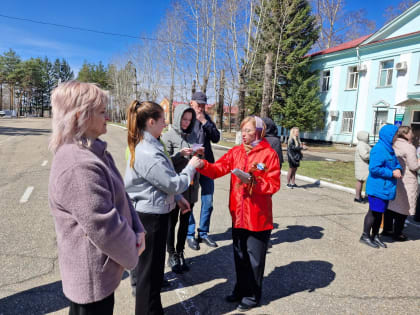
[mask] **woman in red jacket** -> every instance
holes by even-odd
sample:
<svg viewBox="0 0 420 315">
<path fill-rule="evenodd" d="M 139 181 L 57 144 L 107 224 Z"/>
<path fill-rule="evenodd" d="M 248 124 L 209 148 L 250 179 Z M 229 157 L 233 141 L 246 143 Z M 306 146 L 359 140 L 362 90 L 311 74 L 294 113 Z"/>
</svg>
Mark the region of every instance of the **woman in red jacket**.
<svg viewBox="0 0 420 315">
<path fill-rule="evenodd" d="M 259 117 L 247 117 L 241 122 L 242 145 L 234 147 L 213 164 L 203 159 L 201 167 L 198 171 L 202 174 L 213 179 L 226 175 L 232 171 L 230 186 L 230 200 L 229 205 L 233 227 L 232 232 L 234 256 L 236 272 L 236 283 L 232 294 L 226 297 L 227 302 L 239 302 L 238 311 L 245 311 L 258 305 L 261 299 L 262 285 L 267 247 L 273 225 L 272 214 L 272 195 L 280 189 L 280 166 L 277 154 L 263 137 L 265 132 L 265 125 Z"/>
</svg>

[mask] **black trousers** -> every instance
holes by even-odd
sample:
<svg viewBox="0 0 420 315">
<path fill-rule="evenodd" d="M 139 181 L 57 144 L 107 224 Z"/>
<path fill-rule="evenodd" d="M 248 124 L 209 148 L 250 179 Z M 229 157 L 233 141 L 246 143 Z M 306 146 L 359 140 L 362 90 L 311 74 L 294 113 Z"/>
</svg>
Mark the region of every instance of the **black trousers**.
<svg viewBox="0 0 420 315">
<path fill-rule="evenodd" d="M 165 254 L 168 226 L 168 222 L 169 214 L 157 214 L 139 213 L 139 217 L 146 231 L 145 241 L 146 245 L 146 249 L 139 257 L 139 262 L 137 268 L 136 298 L 135 315 L 148 315 L 163 314 L 163 310 L 161 302 L 160 292 L 164 274 Z"/>
<path fill-rule="evenodd" d="M 407 217 L 407 215 L 405 215 L 395 212 L 391 210 L 387 209 L 384 214 L 384 223 L 383 230 L 387 231 L 388 232 L 393 232 L 395 236 L 399 236 L 401 235 L 404 228 L 404 224 Z"/>
<path fill-rule="evenodd" d="M 168 225 L 167 247 L 167 251 L 169 254 L 180 253 L 184 251 L 187 234 L 188 230 L 189 220 L 191 212 L 190 211 L 184 214 L 181 213 L 180 209 L 177 205 L 170 213 Z M 176 248 L 175 245 L 175 228 L 178 221 L 179 216 L 179 225 L 177 235 Z M 191 210 L 193 209 L 194 204 L 190 204 Z"/>
<path fill-rule="evenodd" d="M 70 301 L 70 306 L 69 315 L 112 315 L 114 307 L 114 292 L 111 295 L 100 301 L 95 302 L 86 304 L 78 304 Z"/>
<path fill-rule="evenodd" d="M 242 297 L 242 303 L 252 306 L 259 304 L 262 292 L 262 284 L 265 266 L 266 254 L 271 231 L 271 230 L 256 232 L 248 231 L 250 230 L 232 228 L 232 233 L 234 257 L 236 272 L 236 284 L 233 293 L 238 296 Z"/>
</svg>

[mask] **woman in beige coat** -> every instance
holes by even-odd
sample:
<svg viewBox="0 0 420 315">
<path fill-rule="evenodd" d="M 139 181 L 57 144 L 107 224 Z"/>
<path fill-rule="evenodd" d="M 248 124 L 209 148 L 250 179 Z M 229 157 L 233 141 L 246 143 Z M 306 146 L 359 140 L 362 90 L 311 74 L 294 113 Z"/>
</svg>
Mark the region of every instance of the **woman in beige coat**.
<svg viewBox="0 0 420 315">
<path fill-rule="evenodd" d="M 417 171 L 420 167 L 420 159 L 417 158 L 416 150 L 412 142 L 413 134 L 411 128 L 407 126 L 401 126 L 396 133 L 397 138 L 393 145 L 394 150 L 399 162 L 403 169 L 402 174 L 403 174 L 402 178 L 397 180 L 397 190 L 395 199 L 389 202 L 388 208 L 384 215 L 384 226 L 382 235 L 388 236 L 392 236 L 395 241 L 406 241 L 407 237 L 402 232 L 405 220 L 408 215 L 414 215 L 416 207 L 416 203 L 418 194 L 418 190 Z"/>
<path fill-rule="evenodd" d="M 355 153 L 355 176 L 357 181 L 356 184 L 356 192 L 354 201 L 360 203 L 364 202 L 361 197 L 361 193 L 363 185 L 367 178 L 369 174 L 369 162 L 370 152 L 371 148 L 368 143 L 369 137 L 369 133 L 365 131 L 358 131 L 357 136 L 358 142 Z"/>
</svg>

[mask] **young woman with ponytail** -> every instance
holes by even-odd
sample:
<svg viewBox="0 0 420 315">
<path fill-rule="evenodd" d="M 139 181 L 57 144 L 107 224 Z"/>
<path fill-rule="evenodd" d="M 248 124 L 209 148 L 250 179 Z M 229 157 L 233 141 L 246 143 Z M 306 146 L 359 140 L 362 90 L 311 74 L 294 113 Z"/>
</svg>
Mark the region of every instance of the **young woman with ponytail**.
<svg viewBox="0 0 420 315">
<path fill-rule="evenodd" d="M 160 297 L 160 292 L 164 274 L 165 254 L 169 214 L 175 207 L 176 203 L 183 213 L 190 211 L 190 205 L 181 195 L 189 186 L 196 172 L 196 168 L 201 164 L 199 158 L 193 157 L 182 171 L 177 174 L 159 139 L 165 126 L 164 112 L 161 106 L 153 102 L 146 101 L 142 102 L 133 101 L 127 111 L 128 145 L 130 151 L 125 176 L 125 187 L 143 224 L 146 231 L 145 243 L 147 248 L 139 258 L 137 270 L 136 297 L 136 314 L 163 314 L 163 310 Z"/>
</svg>

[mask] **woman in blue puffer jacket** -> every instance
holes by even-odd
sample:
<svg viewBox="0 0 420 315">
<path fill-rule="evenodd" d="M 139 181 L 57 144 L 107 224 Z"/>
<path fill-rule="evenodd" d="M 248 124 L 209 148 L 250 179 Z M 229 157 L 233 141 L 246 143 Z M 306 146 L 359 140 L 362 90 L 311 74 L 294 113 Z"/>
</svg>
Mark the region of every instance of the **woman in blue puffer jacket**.
<svg viewBox="0 0 420 315">
<path fill-rule="evenodd" d="M 384 125 L 379 132 L 379 140 L 370 152 L 369 170 L 369 174 L 366 185 L 366 190 L 369 201 L 369 209 L 364 220 L 364 231 L 359 241 L 369 246 L 376 248 L 381 247 L 386 248 L 386 245 L 379 239 L 378 235 L 383 213 L 387 208 L 389 200 L 394 200 L 396 193 L 397 178 L 401 178 L 401 167 L 392 147 L 395 135 L 399 127 L 392 125 Z"/>
</svg>

